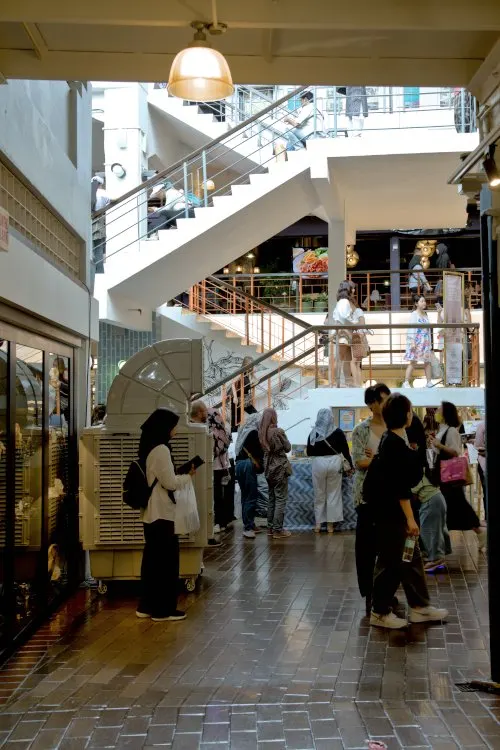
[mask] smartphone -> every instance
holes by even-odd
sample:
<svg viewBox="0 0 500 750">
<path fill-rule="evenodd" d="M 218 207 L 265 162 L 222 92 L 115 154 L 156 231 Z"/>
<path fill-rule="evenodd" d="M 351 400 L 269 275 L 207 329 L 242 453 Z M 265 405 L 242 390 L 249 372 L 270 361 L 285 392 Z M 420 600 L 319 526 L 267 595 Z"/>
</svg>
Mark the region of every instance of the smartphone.
<svg viewBox="0 0 500 750">
<path fill-rule="evenodd" d="M 205 463 L 202 458 L 198 455 L 197 455 L 184 464 L 177 468 L 176 473 L 180 475 L 188 474 L 193 466 L 196 470 L 200 467 Z"/>
</svg>

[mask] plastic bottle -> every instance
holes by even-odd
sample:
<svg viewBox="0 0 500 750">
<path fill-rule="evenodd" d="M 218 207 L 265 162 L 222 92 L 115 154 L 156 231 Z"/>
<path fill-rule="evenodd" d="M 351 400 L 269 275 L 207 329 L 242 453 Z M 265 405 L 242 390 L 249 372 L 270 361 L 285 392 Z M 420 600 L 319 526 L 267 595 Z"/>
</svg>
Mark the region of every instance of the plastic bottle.
<svg viewBox="0 0 500 750">
<path fill-rule="evenodd" d="M 416 543 L 416 537 L 407 537 L 404 547 L 402 559 L 403 562 L 412 562 Z"/>
</svg>

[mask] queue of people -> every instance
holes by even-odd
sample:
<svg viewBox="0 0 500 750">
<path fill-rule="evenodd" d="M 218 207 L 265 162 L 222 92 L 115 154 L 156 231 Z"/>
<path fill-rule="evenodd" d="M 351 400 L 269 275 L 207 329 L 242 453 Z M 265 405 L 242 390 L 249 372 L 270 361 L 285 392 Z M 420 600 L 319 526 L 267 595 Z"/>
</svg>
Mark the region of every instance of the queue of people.
<svg viewBox="0 0 500 750">
<path fill-rule="evenodd" d="M 352 458 L 344 431 L 335 426 L 331 408 L 320 409 L 307 441 L 307 455 L 311 457 L 314 498 L 315 533 L 335 531 L 335 525 L 343 520 L 342 477 L 352 475 L 357 517 L 355 556 L 359 589 L 366 602 L 366 612 L 373 626 L 395 629 L 405 627 L 409 621 L 397 614 L 396 590 L 402 585 L 408 602 L 410 623 L 444 620 L 447 611 L 431 606 L 425 577 L 446 567 L 446 557 L 452 552 L 449 530 L 474 530 L 480 549 L 485 545 L 485 532 L 464 491 L 465 482 L 449 481 L 442 463 L 463 456 L 460 420 L 455 404 L 444 401 L 436 412 L 426 415 L 425 427 L 414 412 L 410 401 L 400 393 L 392 393 L 386 384 L 379 383 L 365 390 L 365 403 L 372 415 L 355 427 L 352 436 Z M 230 527 L 234 519 L 234 478 L 240 487 L 244 539 L 252 539 L 264 529 L 257 527 L 258 478 L 264 476 L 268 491 L 267 532 L 272 539 L 287 539 L 293 535 L 284 527 L 289 478 L 293 472 L 288 456 L 292 445 L 278 422 L 278 413 L 271 407 L 259 414 L 252 405 L 245 406 L 245 422 L 239 427 L 236 440 L 234 470 L 228 455 L 232 437 L 220 414 L 198 400 L 191 405 L 190 421 L 205 425 L 213 439 L 214 502 L 214 535 Z M 170 441 L 176 431 L 178 416 L 167 409 L 158 409 L 143 423 L 139 452 L 151 493 L 149 501 L 141 515 L 144 526 L 145 544 L 141 573 L 141 596 L 136 616 L 157 621 L 181 621 L 186 615 L 177 609 L 177 580 L 179 572 L 179 543 L 175 528 L 175 494 L 188 483 L 195 472 L 194 466 L 189 474 L 177 475 L 171 458 Z M 221 544 L 213 535 L 208 546 Z M 477 439 L 479 449 L 482 439 L 480 430 Z"/>
</svg>

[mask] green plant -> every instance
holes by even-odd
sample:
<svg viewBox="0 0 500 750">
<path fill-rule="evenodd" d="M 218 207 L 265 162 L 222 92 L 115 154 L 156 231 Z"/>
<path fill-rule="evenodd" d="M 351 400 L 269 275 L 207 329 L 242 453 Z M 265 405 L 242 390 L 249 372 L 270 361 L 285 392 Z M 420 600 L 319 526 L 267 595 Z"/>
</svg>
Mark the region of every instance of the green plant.
<svg viewBox="0 0 500 750">
<path fill-rule="evenodd" d="M 322 312 L 327 311 L 328 307 L 328 294 L 324 292 L 317 294 L 314 303 L 314 310 Z"/>
<path fill-rule="evenodd" d="M 314 296 L 311 294 L 306 294 L 302 296 L 302 311 L 305 312 L 310 311 L 313 309 L 314 305 Z"/>
</svg>

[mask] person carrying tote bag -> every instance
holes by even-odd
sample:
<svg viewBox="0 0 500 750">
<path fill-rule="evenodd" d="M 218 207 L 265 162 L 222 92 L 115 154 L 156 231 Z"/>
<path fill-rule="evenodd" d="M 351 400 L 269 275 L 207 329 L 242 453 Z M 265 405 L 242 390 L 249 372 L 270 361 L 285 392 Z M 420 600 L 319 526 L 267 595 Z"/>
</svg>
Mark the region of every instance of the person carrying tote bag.
<svg viewBox="0 0 500 750">
<path fill-rule="evenodd" d="M 483 548 L 485 544 L 485 531 L 481 528 L 478 516 L 466 498 L 463 487 L 452 482 L 442 481 L 441 467 L 443 463 L 463 455 L 463 445 L 458 429 L 461 423 L 456 406 L 450 402 L 444 401 L 436 413 L 436 421 L 440 424 L 440 428 L 433 442 L 433 448 L 435 456 L 433 471 L 433 480 L 440 489 L 446 501 L 447 511 L 447 525 L 449 530 L 473 530 L 477 535 L 479 548 Z M 442 475 L 447 478 L 447 473 L 452 474 L 445 470 Z"/>
</svg>

